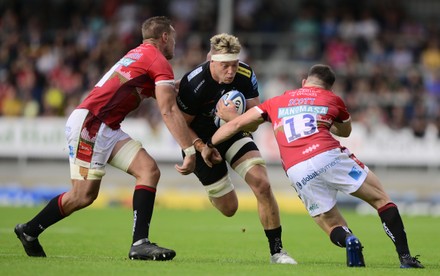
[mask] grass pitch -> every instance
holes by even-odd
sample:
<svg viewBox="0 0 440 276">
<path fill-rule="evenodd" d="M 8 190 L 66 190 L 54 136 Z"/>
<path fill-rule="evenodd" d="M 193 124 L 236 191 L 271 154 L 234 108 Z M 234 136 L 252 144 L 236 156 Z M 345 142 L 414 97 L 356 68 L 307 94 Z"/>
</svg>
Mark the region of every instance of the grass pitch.
<svg viewBox="0 0 440 276">
<path fill-rule="evenodd" d="M 30 258 L 26 256 L 20 243 L 13 232 L 15 224 L 29 220 L 42 207 L 0 207 L 0 269 L 2 275 L 199 275 L 386 275 L 438 275 L 440 267 L 440 240 L 437 235 L 440 228 L 440 218 L 428 217 L 403 217 L 410 246 L 413 255 L 420 254 L 420 259 L 427 268 L 420 270 L 408 270 L 400 269 L 394 247 L 383 231 L 379 218 L 375 216 L 361 216 L 348 211 L 343 211 L 350 227 L 361 240 L 364 246 L 364 255 L 367 267 L 363 268 L 348 268 L 345 263 L 345 250 L 334 246 L 308 215 L 282 212 L 283 242 L 285 249 L 298 261 L 299 265 L 270 265 L 269 260 L 268 244 L 257 215 L 256 211 L 239 211 L 233 218 L 226 218 L 213 208 L 197 211 L 156 208 L 153 218 L 150 233 L 151 240 L 162 246 L 172 248 L 178 253 L 172 261 L 163 262 L 143 261 L 132 261 L 127 258 L 131 240 L 132 215 L 130 209 L 121 207 L 89 208 L 76 213 L 67 219 L 51 227 L 41 235 L 40 239 L 48 258 Z"/>
</svg>

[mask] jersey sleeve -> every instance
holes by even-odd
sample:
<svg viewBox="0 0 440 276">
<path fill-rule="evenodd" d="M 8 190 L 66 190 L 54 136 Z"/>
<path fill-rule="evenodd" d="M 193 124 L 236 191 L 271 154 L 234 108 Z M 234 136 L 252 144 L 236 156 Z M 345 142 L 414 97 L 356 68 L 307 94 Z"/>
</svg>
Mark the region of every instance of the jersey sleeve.
<svg viewBox="0 0 440 276">
<path fill-rule="evenodd" d="M 259 96 L 258 85 L 257 77 L 256 76 L 254 72 L 252 70 L 251 77 L 251 84 L 252 90 L 251 88 L 252 94 L 251 92 L 250 98 L 255 98 Z"/>
<path fill-rule="evenodd" d="M 150 68 L 149 71 L 151 77 L 154 81 L 155 85 L 163 85 L 165 84 L 170 85 L 174 85 L 174 74 L 171 66 L 169 62 L 162 56 L 158 56 L 156 60 L 152 63 Z"/>
<path fill-rule="evenodd" d="M 250 99 L 259 97 L 258 83 L 257 78 L 254 72 L 251 67 L 246 64 L 240 61 L 238 69 L 236 74 L 240 76 L 240 80 L 239 84 L 244 86 L 243 88 L 239 87 L 238 89 L 242 92 L 246 99 Z"/>
<path fill-rule="evenodd" d="M 340 123 L 348 121 L 350 118 L 350 114 L 343 100 L 338 96 L 336 96 L 336 106 L 339 112 L 338 111 L 338 115 L 335 119 L 335 121 L 340 122 Z"/>
<path fill-rule="evenodd" d="M 199 103 L 198 98 L 194 96 L 191 89 L 188 81 L 187 74 L 181 79 L 181 81 L 179 87 L 179 91 L 177 97 L 177 104 L 181 111 L 191 115 L 197 115 L 198 111 L 197 107 Z"/>
<path fill-rule="evenodd" d="M 269 114 L 269 110 L 268 109 L 270 108 L 269 101 L 271 100 L 266 100 L 266 101 L 262 103 L 257 106 L 254 107 L 261 115 L 264 120 L 268 122 L 272 122 L 271 121 Z"/>
</svg>

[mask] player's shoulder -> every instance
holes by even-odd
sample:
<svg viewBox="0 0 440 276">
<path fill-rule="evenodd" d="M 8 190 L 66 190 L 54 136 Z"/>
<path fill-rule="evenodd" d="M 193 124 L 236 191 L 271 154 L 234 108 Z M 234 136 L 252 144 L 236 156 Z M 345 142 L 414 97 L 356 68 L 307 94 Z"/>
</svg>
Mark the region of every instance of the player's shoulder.
<svg viewBox="0 0 440 276">
<path fill-rule="evenodd" d="M 154 68 L 155 71 L 158 68 L 163 68 L 167 70 L 167 71 L 172 70 L 171 65 L 161 51 L 153 45 L 147 43 L 143 43 L 129 51 L 125 56 L 125 58 L 129 57 L 129 58 L 141 63 L 148 64 L 147 68 Z"/>
<path fill-rule="evenodd" d="M 186 93 L 197 94 L 199 94 L 195 92 L 201 92 L 202 88 L 206 86 L 208 82 L 209 63 L 208 62 L 204 62 L 182 76 L 180 84 L 179 94 Z"/>
<path fill-rule="evenodd" d="M 333 91 L 331 90 L 322 89 L 321 92 L 323 97 L 330 99 L 333 99 L 342 100 L 342 97 Z"/>
<path fill-rule="evenodd" d="M 243 76 L 247 78 L 251 78 L 253 74 L 253 70 L 250 65 L 242 61 L 239 61 L 239 65 L 238 67 L 237 74 Z"/>
<path fill-rule="evenodd" d="M 192 83 L 197 83 L 197 84 L 205 78 L 206 74 L 206 73 L 209 69 L 209 63 L 206 61 L 201 64 L 197 66 L 193 69 L 185 74 L 182 78 L 185 82 Z"/>
</svg>

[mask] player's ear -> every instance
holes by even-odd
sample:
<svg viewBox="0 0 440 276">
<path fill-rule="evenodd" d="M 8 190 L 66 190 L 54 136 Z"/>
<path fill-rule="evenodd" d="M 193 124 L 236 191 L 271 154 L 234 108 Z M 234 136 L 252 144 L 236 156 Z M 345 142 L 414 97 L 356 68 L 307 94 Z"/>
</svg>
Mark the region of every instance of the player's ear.
<svg viewBox="0 0 440 276">
<path fill-rule="evenodd" d="M 161 38 L 164 43 L 168 43 L 167 42 L 169 38 L 169 34 L 166 32 L 162 33 L 162 34 Z"/>
<path fill-rule="evenodd" d="M 305 79 L 303 79 L 302 82 L 302 86 L 303 88 L 307 80 Z"/>
</svg>

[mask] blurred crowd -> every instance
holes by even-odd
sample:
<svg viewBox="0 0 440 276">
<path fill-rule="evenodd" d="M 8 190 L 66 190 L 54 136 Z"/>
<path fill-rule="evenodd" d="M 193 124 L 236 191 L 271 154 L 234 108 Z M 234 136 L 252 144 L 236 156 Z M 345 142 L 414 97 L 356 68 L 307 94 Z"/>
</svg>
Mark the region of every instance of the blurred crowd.
<svg viewBox="0 0 440 276">
<path fill-rule="evenodd" d="M 279 94 L 286 90 L 298 87 L 307 67 L 299 64 L 326 63 L 335 68 L 338 78 L 334 91 L 346 100 L 354 121 L 363 123 L 368 129 L 380 124 L 396 130 L 408 129 L 417 137 L 425 137 L 427 131 L 433 129 L 440 138 L 440 24 L 437 18 L 425 17 L 423 21 L 414 16 L 403 1 L 297 1 L 237 0 L 233 3 L 234 34 L 240 38 L 244 47 L 243 59 L 255 68 L 259 81 L 262 99 Z M 217 33 L 218 1 L 204 0 L 35 0 L 10 0 L 0 2 L 0 116 L 66 116 L 92 88 L 106 71 L 130 49 L 141 43 L 140 25 L 147 18 L 154 15 L 167 15 L 173 20 L 177 33 L 176 57 L 171 61 L 177 78 L 206 59 L 209 37 Z M 153 128 L 162 121 L 153 101 L 148 100 L 131 116 L 147 118 Z M 257 60 L 259 64 L 288 62 L 292 68 L 297 65 L 301 69 L 270 74 L 262 68 L 256 68 Z M 244 39 L 250 34 L 257 34 L 264 42 L 264 54 L 256 54 L 252 40 Z M 264 38 L 279 34 L 279 41 L 288 39 L 289 47 L 287 52 L 286 44 Z M 286 9 L 286 2 L 296 3 L 295 9 Z"/>
</svg>

